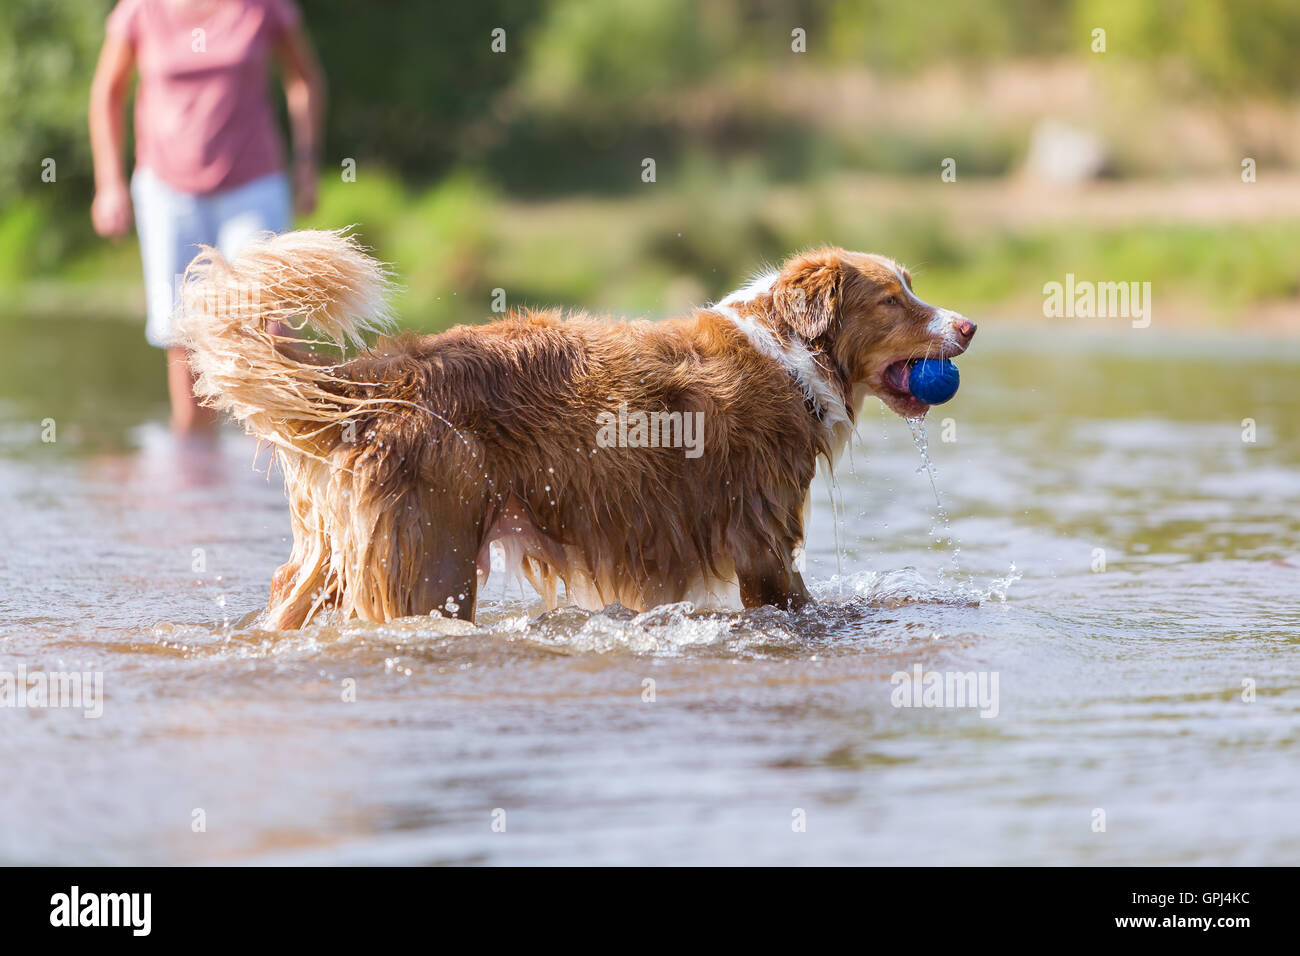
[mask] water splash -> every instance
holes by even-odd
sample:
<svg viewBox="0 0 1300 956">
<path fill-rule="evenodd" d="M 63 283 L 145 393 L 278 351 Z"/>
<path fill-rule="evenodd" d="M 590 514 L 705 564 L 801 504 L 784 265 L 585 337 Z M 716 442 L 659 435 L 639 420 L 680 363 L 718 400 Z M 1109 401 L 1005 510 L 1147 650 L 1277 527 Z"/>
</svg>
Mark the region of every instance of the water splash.
<svg viewBox="0 0 1300 956">
<path fill-rule="evenodd" d="M 990 581 L 987 587 L 982 588 L 972 582 L 945 581 L 941 573 L 933 582 L 912 566 L 886 571 L 860 571 L 851 573 L 841 580 L 836 577 L 809 585 L 811 593 L 818 601 L 829 601 L 835 593 L 848 595 L 847 604 L 861 604 L 874 608 L 894 608 L 917 604 L 927 604 L 974 607 L 994 600 L 1005 603 L 1008 588 L 1021 577 L 1013 563 L 1008 576 Z"/>
<path fill-rule="evenodd" d="M 219 608 L 221 616 L 220 634 L 228 641 L 232 631 L 232 625 L 227 604 L 227 599 L 222 576 L 218 574 L 215 579 L 216 591 L 213 597 L 214 604 Z"/>
<path fill-rule="evenodd" d="M 1007 576 L 990 582 L 988 590 L 988 597 L 995 598 L 1001 603 L 1005 603 L 1008 590 L 1012 584 L 1021 579 L 1023 575 L 1016 567 L 1013 561 Z"/>
</svg>

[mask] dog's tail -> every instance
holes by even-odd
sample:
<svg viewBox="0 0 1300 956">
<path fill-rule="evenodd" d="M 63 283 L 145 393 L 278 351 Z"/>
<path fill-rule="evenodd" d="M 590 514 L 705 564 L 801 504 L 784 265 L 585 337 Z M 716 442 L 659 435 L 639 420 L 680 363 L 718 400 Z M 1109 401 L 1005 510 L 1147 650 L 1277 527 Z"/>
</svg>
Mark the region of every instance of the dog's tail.
<svg viewBox="0 0 1300 956">
<path fill-rule="evenodd" d="M 386 298 L 391 285 L 386 267 L 368 254 L 347 231 L 302 231 L 253 240 L 230 262 L 212 247 L 205 247 L 188 266 L 181 285 L 178 332 L 191 352 L 191 364 L 196 374 L 195 392 L 206 404 L 237 417 L 252 434 L 279 446 L 313 454 L 334 443 L 320 440 L 363 406 L 379 402 L 340 374 L 338 366 L 308 356 L 301 340 L 284 334 L 284 326 L 300 331 L 307 326 L 340 348 L 365 345 L 365 334 L 389 330 L 392 320 Z"/>
</svg>

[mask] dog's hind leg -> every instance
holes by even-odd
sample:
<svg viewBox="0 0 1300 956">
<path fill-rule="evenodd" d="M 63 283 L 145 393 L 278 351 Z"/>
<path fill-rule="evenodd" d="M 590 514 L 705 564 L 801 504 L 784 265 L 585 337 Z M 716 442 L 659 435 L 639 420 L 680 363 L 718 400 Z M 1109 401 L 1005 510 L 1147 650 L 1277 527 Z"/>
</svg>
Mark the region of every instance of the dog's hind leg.
<svg viewBox="0 0 1300 956">
<path fill-rule="evenodd" d="M 321 609 L 332 605 L 338 595 L 334 594 L 331 572 L 333 550 L 328 528 L 324 525 L 313 494 L 317 474 L 313 467 L 303 467 L 301 462 L 285 459 L 282 463 L 290 480 L 285 481 L 289 496 L 294 545 L 290 559 L 278 568 L 273 577 L 265 624 L 270 629 L 294 629 L 303 626 Z"/>
<path fill-rule="evenodd" d="M 316 609 L 323 605 L 326 597 L 327 562 L 311 562 L 305 568 L 292 560 L 279 567 L 273 577 L 265 624 L 268 629 L 287 630 L 302 627 Z"/>
</svg>

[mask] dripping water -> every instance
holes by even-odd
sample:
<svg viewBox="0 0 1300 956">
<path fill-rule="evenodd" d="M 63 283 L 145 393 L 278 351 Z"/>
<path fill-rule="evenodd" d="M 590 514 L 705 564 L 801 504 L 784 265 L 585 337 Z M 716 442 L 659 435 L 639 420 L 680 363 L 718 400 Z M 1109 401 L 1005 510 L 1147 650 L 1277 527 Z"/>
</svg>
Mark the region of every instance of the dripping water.
<svg viewBox="0 0 1300 956">
<path fill-rule="evenodd" d="M 840 591 L 840 597 L 843 598 L 843 581 L 841 535 L 841 514 L 842 492 L 838 503 L 836 495 L 839 485 L 832 466 L 828 463 L 824 473 L 831 506 L 833 531 L 836 560 L 836 578 Z"/>
<path fill-rule="evenodd" d="M 960 550 L 956 543 L 952 532 L 950 519 L 937 487 L 936 473 L 928 452 L 928 437 L 923 418 L 908 418 L 907 421 L 912 433 L 913 440 L 918 450 L 922 464 L 916 471 L 926 471 L 936 504 L 936 523 L 931 533 L 950 549 L 952 569 L 954 575 L 959 573 L 958 555 Z M 938 532 L 942 525 L 942 535 Z M 942 578 L 942 568 L 939 573 Z"/>
</svg>

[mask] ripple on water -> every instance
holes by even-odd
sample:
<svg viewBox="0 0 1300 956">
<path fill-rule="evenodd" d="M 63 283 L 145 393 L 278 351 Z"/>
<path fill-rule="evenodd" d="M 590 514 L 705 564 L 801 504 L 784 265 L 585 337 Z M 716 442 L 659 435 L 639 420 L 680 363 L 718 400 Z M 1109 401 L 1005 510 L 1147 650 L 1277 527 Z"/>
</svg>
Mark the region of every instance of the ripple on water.
<svg viewBox="0 0 1300 956">
<path fill-rule="evenodd" d="M 1 795 L 0 862 L 201 862 L 272 859 L 290 847 L 315 848 L 315 861 L 662 862 L 1280 863 L 1300 855 L 1300 826 L 1295 822 L 1300 564 L 1300 427 L 1294 415 L 1296 356 L 1237 356 L 1226 340 L 1199 354 L 1124 351 L 1152 336 L 1114 337 L 1090 352 L 1056 328 L 1036 347 L 1017 332 L 1000 353 L 990 338 L 963 360 L 967 383 L 927 451 L 938 473 L 932 488 L 902 421 L 868 418 L 833 487 L 836 518 L 817 484 L 803 573 L 818 604 L 794 613 L 768 608 L 725 614 L 678 605 L 647 611 L 543 611 L 534 595 L 483 599 L 477 625 L 428 616 L 380 624 L 334 621 L 285 634 L 258 627 L 271 574 L 289 551 L 287 511 L 278 476 L 252 472 L 253 445 L 231 432 L 212 448 L 181 447 L 163 427 L 135 427 L 160 407 L 157 356 L 140 345 L 139 374 L 112 379 L 20 375 L 31 349 L 10 349 L 11 375 L 0 375 L 0 482 L 6 537 L 0 558 L 0 666 L 102 669 L 106 707 L 100 721 L 72 712 L 0 712 L 0 751 L 22 774 Z M 893 705 L 891 676 L 924 670 L 999 673 L 999 715 Z M 124 337 L 106 324 L 12 323 L 51 354 L 116 354 Z M 510 807 L 510 839 L 488 831 L 491 808 Z M 32 421 L 59 419 L 59 443 L 39 444 Z M 200 839 L 188 827 L 196 805 L 220 823 Z M 1111 835 L 1093 832 L 1089 814 L 1100 805 L 1111 813 Z M 791 840 L 790 807 L 808 809 L 808 831 Z M 1256 442 L 1242 440 L 1243 417 L 1259 422 Z M 646 679 L 657 680 L 658 702 L 642 698 Z M 359 688 L 355 703 L 340 700 L 347 681 Z M 936 489 L 952 524 L 936 520 Z"/>
</svg>

